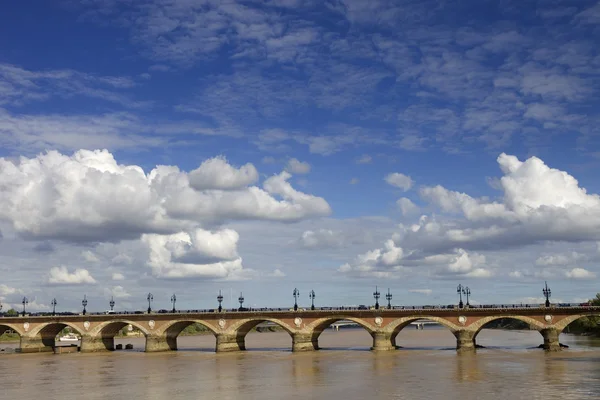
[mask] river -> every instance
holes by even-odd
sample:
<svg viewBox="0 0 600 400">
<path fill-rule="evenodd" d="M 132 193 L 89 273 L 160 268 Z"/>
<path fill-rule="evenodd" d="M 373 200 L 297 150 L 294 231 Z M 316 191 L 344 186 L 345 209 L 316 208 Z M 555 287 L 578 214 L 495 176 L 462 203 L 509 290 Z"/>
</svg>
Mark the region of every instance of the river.
<svg viewBox="0 0 600 400">
<path fill-rule="evenodd" d="M 396 343 L 404 348 L 395 351 L 375 353 L 368 350 L 373 340 L 363 329 L 326 330 L 320 338 L 321 351 L 291 354 L 291 338 L 285 332 L 251 333 L 246 338 L 247 352 L 214 354 L 215 338 L 207 335 L 179 337 L 179 352 L 144 354 L 142 338 L 117 339 L 116 343 L 133 343 L 134 350 L 95 354 L 0 354 L 1 399 L 59 399 L 63 400 L 128 399 L 162 400 L 205 399 L 345 399 L 564 399 L 600 399 L 600 341 L 596 338 L 561 335 L 561 342 L 571 347 L 561 352 L 549 354 L 535 347 L 542 342 L 541 335 L 534 331 L 483 330 L 478 337 L 478 344 L 486 346 L 475 354 L 456 354 L 454 336 L 443 328 L 427 327 L 423 330 L 407 328 L 400 333 Z M 16 347 L 15 344 L 0 343 L 0 348 Z"/>
</svg>

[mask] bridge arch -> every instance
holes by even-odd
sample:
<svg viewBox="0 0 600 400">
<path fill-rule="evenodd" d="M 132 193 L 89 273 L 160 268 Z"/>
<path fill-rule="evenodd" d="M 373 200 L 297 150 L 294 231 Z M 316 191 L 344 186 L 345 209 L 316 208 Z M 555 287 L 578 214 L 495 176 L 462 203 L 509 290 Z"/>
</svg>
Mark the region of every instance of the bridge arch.
<svg viewBox="0 0 600 400">
<path fill-rule="evenodd" d="M 477 347 L 477 337 L 484 328 L 489 324 L 494 321 L 503 319 L 514 320 L 522 322 L 528 324 L 531 330 L 535 330 L 541 333 L 543 329 L 548 328 L 544 324 L 533 318 L 525 316 L 510 314 L 512 315 L 502 315 L 490 316 L 482 318 L 469 326 L 473 333 L 473 345 Z"/>
<path fill-rule="evenodd" d="M 321 334 L 329 327 L 333 324 L 340 321 L 350 321 L 354 322 L 363 328 L 372 336 L 377 328 L 374 326 L 368 323 L 363 319 L 341 315 L 336 316 L 324 317 L 313 322 L 305 328 L 310 332 L 312 345 L 313 345 L 314 349 L 319 349 L 318 341 Z"/>
<path fill-rule="evenodd" d="M 149 332 L 142 324 L 124 319 L 122 320 L 112 320 L 103 322 L 91 330 L 89 334 L 98 339 L 102 343 L 104 350 L 115 350 L 114 338 L 124 327 L 131 325 L 141 331 L 147 341 L 147 339 Z"/>
<path fill-rule="evenodd" d="M 288 324 L 281 320 L 274 318 L 266 317 L 268 318 L 259 317 L 255 317 L 257 318 L 245 319 L 240 321 L 234 324 L 226 330 L 233 333 L 238 346 L 240 350 L 246 350 L 245 339 L 247 334 L 254 328 L 261 323 L 266 322 L 270 322 L 276 324 L 289 334 L 293 342 L 294 333 L 294 329 L 288 325 Z"/>
<path fill-rule="evenodd" d="M 6 331 L 11 330 L 13 331 L 20 336 L 22 336 L 23 332 L 14 325 L 12 324 L 4 323 L 0 322 L 0 335 L 4 334 Z"/>
<path fill-rule="evenodd" d="M 568 326 L 572 323 L 580 319 L 588 317 L 600 317 L 600 313 L 598 312 L 590 312 L 586 313 L 568 316 L 562 319 L 554 325 L 554 328 L 558 330 L 559 333 L 563 331 Z"/>
<path fill-rule="evenodd" d="M 184 319 L 180 320 L 177 320 L 164 327 L 159 334 L 165 336 L 170 350 L 178 350 L 177 339 L 184 329 L 190 326 L 195 324 L 199 324 L 206 328 L 208 332 L 210 332 L 216 339 L 217 332 L 213 326 L 205 321 L 201 320 L 189 319 Z"/>
<path fill-rule="evenodd" d="M 426 320 L 433 321 L 438 323 L 446 328 L 453 334 L 461 328 L 457 325 L 450 322 L 444 318 L 434 316 L 422 315 L 424 316 L 410 317 L 405 317 L 397 319 L 393 321 L 384 327 L 384 330 L 391 334 L 390 339 L 393 346 L 396 346 L 396 339 L 399 334 L 402 330 L 413 322 L 422 320 Z"/>
<path fill-rule="evenodd" d="M 36 328 L 29 333 L 30 336 L 41 336 L 43 340 L 46 338 L 50 338 L 54 339 L 62 330 L 68 327 L 74 331 L 81 336 L 82 334 L 81 329 L 74 324 L 67 322 L 62 321 L 60 322 L 50 322 L 41 325 Z"/>
</svg>

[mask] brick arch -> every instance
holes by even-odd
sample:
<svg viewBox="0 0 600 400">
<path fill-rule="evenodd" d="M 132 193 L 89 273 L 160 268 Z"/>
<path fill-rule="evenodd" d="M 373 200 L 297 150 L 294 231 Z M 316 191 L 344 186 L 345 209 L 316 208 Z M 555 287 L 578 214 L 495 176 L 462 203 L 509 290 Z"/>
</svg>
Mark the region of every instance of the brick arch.
<svg viewBox="0 0 600 400">
<path fill-rule="evenodd" d="M 588 313 L 568 316 L 562 319 L 552 326 L 560 332 L 562 332 L 568 325 L 577 320 L 586 317 L 600 317 L 600 313 L 595 313 L 591 312 L 593 313 Z"/>
<path fill-rule="evenodd" d="M 364 319 L 352 317 L 341 315 L 331 316 L 322 318 L 315 321 L 305 327 L 313 332 L 319 330 L 319 334 L 323 332 L 327 328 L 334 323 L 339 321 L 346 320 L 354 322 L 361 326 L 371 334 L 378 328 L 368 323 Z"/>
<path fill-rule="evenodd" d="M 393 345 L 395 345 L 395 341 L 400 331 L 413 322 L 421 320 L 428 320 L 436 322 L 448 329 L 452 334 L 461 329 L 461 327 L 448 321 L 447 319 L 439 317 L 423 315 L 424 316 L 412 317 L 406 317 L 397 319 L 386 325 L 383 329 L 391 334 L 391 341 Z"/>
<path fill-rule="evenodd" d="M 346 320 L 351 321 L 356 323 L 367 331 L 372 336 L 376 328 L 376 327 L 366 322 L 362 319 L 358 318 L 350 317 L 342 315 L 326 317 L 317 320 L 308 325 L 305 329 L 309 330 L 312 344 L 315 349 L 319 349 L 318 340 L 319 337 L 323 332 L 326 329 L 334 323 L 339 321 Z"/>
<path fill-rule="evenodd" d="M 74 324 L 67 322 L 62 321 L 60 322 L 51 322 L 37 326 L 34 330 L 31 330 L 28 334 L 32 336 L 40 336 L 44 339 L 50 339 L 54 340 L 54 339 L 64 328 L 69 327 L 81 336 L 84 333 L 81 328 Z"/>
<path fill-rule="evenodd" d="M 125 319 L 121 320 L 112 320 L 101 323 L 90 331 L 90 334 L 94 336 L 99 335 L 105 336 L 107 335 L 111 335 L 114 337 L 124 326 L 131 325 L 138 329 L 146 336 L 150 334 L 149 329 L 136 322 L 130 321 Z"/>
<path fill-rule="evenodd" d="M 259 318 L 245 319 L 240 321 L 234 324 L 227 328 L 227 331 L 232 331 L 239 335 L 240 333 L 244 336 L 252 329 L 262 322 L 271 322 L 279 326 L 291 335 L 294 333 L 294 329 L 284 322 L 278 319 L 272 318 Z"/>
<path fill-rule="evenodd" d="M 7 330 L 12 330 L 20 336 L 24 335 L 22 330 L 17 328 L 15 325 L 11 324 L 4 323 L 0 323 L 0 335 L 4 334 Z"/>
<path fill-rule="evenodd" d="M 170 350 L 177 350 L 177 339 L 181 332 L 187 327 L 191 325 L 196 323 L 200 324 L 205 327 L 216 337 L 217 332 L 213 326 L 202 320 L 187 319 L 177 320 L 170 323 L 159 332 L 155 333 L 159 335 L 164 335 L 166 338 L 167 344 Z"/>
<path fill-rule="evenodd" d="M 526 323 L 533 327 L 539 331 L 549 327 L 542 323 L 530 317 L 510 314 L 512 315 L 499 315 L 486 317 L 482 318 L 467 327 L 475 334 L 473 336 L 474 340 L 481 331 L 485 326 L 487 324 L 493 321 L 500 319 L 512 319 L 521 321 Z"/>
</svg>

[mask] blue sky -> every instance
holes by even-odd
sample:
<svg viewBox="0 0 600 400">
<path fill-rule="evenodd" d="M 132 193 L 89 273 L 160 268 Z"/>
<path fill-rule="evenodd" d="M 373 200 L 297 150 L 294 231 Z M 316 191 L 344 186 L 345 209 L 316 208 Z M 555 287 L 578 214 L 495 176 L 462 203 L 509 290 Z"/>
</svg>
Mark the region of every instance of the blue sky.
<svg viewBox="0 0 600 400">
<path fill-rule="evenodd" d="M 274 0 L 268 1 L 90 0 L 13 3 L 0 14 L 0 201 L 0 269 L 4 280 L 0 300 L 15 305 L 26 294 L 43 310 L 59 290 L 65 307 L 75 308 L 84 293 L 101 304 L 112 295 L 130 310 L 143 303 L 146 291 L 177 293 L 183 304 L 210 305 L 217 289 L 244 290 L 259 304 L 285 303 L 296 285 L 306 294 L 315 287 L 327 303 L 366 304 L 373 285 L 391 286 L 399 303 L 448 303 L 454 301 L 454 286 L 469 282 L 477 302 L 538 300 L 543 279 L 554 282 L 560 301 L 582 300 L 595 294 L 600 224 L 597 171 L 599 165 L 600 5 L 597 1 L 442 1 Z M 189 279 L 198 287 L 189 294 Z"/>
</svg>

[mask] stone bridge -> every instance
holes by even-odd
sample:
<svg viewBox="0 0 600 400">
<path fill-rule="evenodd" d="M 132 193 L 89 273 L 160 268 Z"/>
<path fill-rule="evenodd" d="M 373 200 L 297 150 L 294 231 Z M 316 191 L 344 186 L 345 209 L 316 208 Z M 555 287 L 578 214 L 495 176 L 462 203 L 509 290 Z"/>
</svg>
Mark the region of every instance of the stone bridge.
<svg viewBox="0 0 600 400">
<path fill-rule="evenodd" d="M 189 325 L 198 323 L 206 327 L 216 338 L 216 352 L 245 350 L 245 335 L 261 322 L 270 322 L 278 325 L 292 337 L 292 351 L 311 351 L 319 349 L 319 336 L 330 325 L 341 320 L 353 321 L 365 329 L 373 338 L 372 350 L 383 351 L 396 349 L 396 337 L 400 331 L 412 322 L 423 319 L 439 322 L 457 337 L 457 351 L 475 351 L 477 334 L 490 322 L 504 317 L 525 322 L 533 329 L 539 331 L 543 338 L 543 347 L 549 351 L 560 351 L 559 334 L 572 322 L 583 317 L 600 315 L 600 307 L 551 307 L 525 308 L 410 309 L 264 311 L 177 313 L 126 314 L 55 316 L 25 316 L 0 318 L 0 335 L 9 329 L 20 335 L 20 351 L 24 353 L 54 351 L 56 335 L 67 326 L 81 336 L 80 352 L 94 352 L 114 350 L 114 337 L 123 328 L 130 325 L 140 330 L 146 338 L 145 351 L 150 352 L 177 350 L 177 336 Z"/>
</svg>

